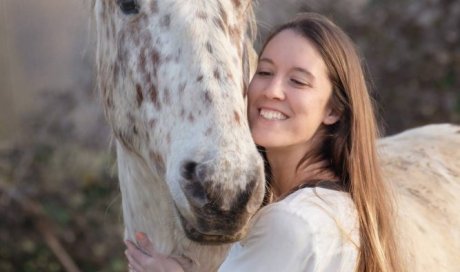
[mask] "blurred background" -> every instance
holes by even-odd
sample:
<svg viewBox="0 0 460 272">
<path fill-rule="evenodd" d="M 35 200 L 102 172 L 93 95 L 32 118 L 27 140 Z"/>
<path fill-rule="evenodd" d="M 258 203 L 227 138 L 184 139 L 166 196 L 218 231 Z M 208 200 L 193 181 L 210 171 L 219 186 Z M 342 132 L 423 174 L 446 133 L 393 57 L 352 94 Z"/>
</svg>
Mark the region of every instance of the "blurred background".
<svg viewBox="0 0 460 272">
<path fill-rule="evenodd" d="M 110 132 L 103 117 L 95 83 L 94 54 L 95 44 L 91 12 L 87 0 L 72 1 L 52 0 L 0 0 L 0 271 L 126 271 L 126 264 L 123 258 L 121 200 L 119 195 L 114 152 L 110 142 Z M 460 123 L 460 0 L 326 0 L 306 1 L 284 0 L 259 0 L 256 8 L 259 27 L 258 47 L 272 25 L 285 21 L 299 11 L 316 11 L 329 16 L 350 34 L 364 57 L 374 95 L 379 104 L 382 127 L 387 136 L 412 127 L 441 122 Z"/>
</svg>

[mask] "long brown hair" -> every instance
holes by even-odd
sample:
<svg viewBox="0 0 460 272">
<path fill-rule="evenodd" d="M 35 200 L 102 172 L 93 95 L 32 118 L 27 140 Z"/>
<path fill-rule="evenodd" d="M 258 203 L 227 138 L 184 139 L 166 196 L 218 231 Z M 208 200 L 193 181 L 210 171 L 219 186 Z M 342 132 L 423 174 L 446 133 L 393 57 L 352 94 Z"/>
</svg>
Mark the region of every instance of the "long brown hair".
<svg viewBox="0 0 460 272">
<path fill-rule="evenodd" d="M 402 267 L 397 248 L 396 237 L 396 232 L 393 226 L 394 207 L 391 195 L 383 180 L 376 150 L 376 139 L 379 133 L 374 112 L 373 102 L 368 91 L 359 55 L 352 41 L 339 27 L 322 15 L 311 13 L 301 13 L 291 21 L 276 28 L 268 38 L 262 48 L 262 52 L 268 42 L 276 35 L 284 30 L 291 30 L 312 42 L 320 53 L 327 67 L 329 78 L 333 86 L 332 94 L 329 102 L 332 109 L 340 116 L 340 120 L 332 125 L 320 127 L 316 134 L 323 139 L 315 149 L 307 153 L 297 166 L 298 170 L 305 162 L 320 161 L 328 161 L 327 170 L 331 171 L 340 179 L 341 185 L 350 195 L 356 207 L 359 220 L 360 234 L 360 244 L 357 271 L 401 271 Z"/>
</svg>

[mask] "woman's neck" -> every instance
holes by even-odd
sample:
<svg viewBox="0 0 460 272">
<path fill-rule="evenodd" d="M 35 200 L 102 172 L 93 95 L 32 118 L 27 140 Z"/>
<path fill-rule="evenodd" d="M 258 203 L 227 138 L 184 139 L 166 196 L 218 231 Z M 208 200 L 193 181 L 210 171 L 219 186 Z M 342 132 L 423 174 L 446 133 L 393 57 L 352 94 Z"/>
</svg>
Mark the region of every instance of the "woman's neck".
<svg viewBox="0 0 460 272">
<path fill-rule="evenodd" d="M 318 180 L 334 180 L 338 178 L 329 170 L 328 162 L 324 160 L 316 161 L 307 158 L 297 170 L 297 167 L 309 149 L 307 145 L 303 147 L 296 146 L 277 148 L 270 149 L 266 149 L 267 158 L 271 169 L 272 179 L 271 184 L 275 199 L 283 196 L 296 187 L 309 181 Z"/>
</svg>

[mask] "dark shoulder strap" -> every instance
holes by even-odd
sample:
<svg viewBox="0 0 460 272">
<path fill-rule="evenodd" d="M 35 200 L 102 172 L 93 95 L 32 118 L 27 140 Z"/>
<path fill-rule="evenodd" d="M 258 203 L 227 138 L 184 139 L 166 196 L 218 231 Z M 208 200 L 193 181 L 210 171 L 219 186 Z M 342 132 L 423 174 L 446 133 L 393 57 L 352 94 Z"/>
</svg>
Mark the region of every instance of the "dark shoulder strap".
<svg viewBox="0 0 460 272">
<path fill-rule="evenodd" d="M 295 187 L 281 197 L 280 199 L 283 199 L 289 195 L 301 189 L 306 188 L 322 188 L 327 189 L 344 192 L 348 192 L 347 191 L 344 185 L 342 185 L 339 181 L 325 180 L 311 180 L 309 181 L 304 183 L 296 187 Z"/>
<path fill-rule="evenodd" d="M 316 187 L 333 190 L 340 191 L 346 191 L 344 187 L 339 181 L 325 180 L 320 180 L 316 181 L 310 181 L 302 184 L 295 188 L 294 191 L 304 188 L 316 188 Z"/>
</svg>

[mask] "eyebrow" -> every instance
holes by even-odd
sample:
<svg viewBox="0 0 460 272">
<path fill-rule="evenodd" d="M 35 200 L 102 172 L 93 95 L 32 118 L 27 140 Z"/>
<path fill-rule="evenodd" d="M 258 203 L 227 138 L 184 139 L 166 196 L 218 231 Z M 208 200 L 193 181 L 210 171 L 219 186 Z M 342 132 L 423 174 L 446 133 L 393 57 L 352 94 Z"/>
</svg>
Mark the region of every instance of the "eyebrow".
<svg viewBox="0 0 460 272">
<path fill-rule="evenodd" d="M 303 68 L 299 67 L 294 67 L 294 69 L 292 70 L 300 72 L 311 78 L 313 80 L 317 79 L 316 78 L 311 72 Z"/>
<path fill-rule="evenodd" d="M 299 67 L 294 67 L 293 70 L 299 72 L 300 72 L 311 78 L 313 80 L 315 80 L 316 77 L 309 71 L 303 68 Z M 263 58 L 259 59 L 259 62 L 266 62 L 273 65 L 275 64 L 272 59 L 266 58 Z"/>
</svg>

